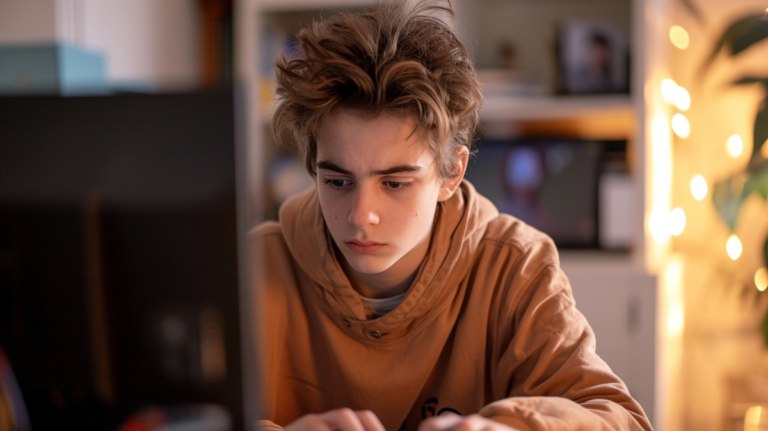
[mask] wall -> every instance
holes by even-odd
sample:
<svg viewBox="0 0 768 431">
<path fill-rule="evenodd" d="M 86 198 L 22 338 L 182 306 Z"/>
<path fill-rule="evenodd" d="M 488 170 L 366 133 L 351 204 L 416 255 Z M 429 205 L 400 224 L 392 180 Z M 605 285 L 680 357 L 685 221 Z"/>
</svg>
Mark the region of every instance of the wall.
<svg viewBox="0 0 768 431">
<path fill-rule="evenodd" d="M 195 86 L 200 82 L 200 48 L 199 21 L 196 0 L 137 0 L 125 1 L 81 0 L 84 8 L 83 46 L 108 53 L 107 71 L 110 81 L 144 81 L 154 83 L 163 88 L 172 88 Z"/>
<path fill-rule="evenodd" d="M 29 0 L 25 1 L 11 0 L 0 0 L 0 44 L 50 42 L 56 39 L 56 12 L 55 3 L 51 0 Z"/>
<path fill-rule="evenodd" d="M 198 4 L 197 0 L 125 0 L 121 1 L 87 0 L 0 0 L 0 44 L 26 44 L 62 42 L 74 44 L 103 53 L 107 56 L 107 77 L 110 82 L 123 83 L 145 83 L 164 90 L 180 89 L 199 86 L 200 80 L 200 44 Z"/>
</svg>

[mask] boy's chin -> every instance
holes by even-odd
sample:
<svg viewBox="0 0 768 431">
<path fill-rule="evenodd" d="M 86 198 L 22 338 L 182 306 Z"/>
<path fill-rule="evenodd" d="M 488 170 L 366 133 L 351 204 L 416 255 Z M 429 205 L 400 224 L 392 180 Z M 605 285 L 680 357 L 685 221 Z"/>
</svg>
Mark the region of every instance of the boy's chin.
<svg viewBox="0 0 768 431">
<path fill-rule="evenodd" d="M 383 272 L 390 268 L 396 261 L 391 261 L 391 258 L 387 258 L 380 256 L 344 256 L 348 264 L 357 272 L 363 274 L 378 274 Z"/>
</svg>

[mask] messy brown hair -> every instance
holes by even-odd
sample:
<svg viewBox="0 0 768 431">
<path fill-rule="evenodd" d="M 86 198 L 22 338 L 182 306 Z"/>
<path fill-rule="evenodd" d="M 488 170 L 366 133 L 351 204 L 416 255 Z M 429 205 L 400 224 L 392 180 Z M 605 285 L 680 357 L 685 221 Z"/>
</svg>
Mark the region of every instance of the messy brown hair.
<svg viewBox="0 0 768 431">
<path fill-rule="evenodd" d="M 474 152 L 473 138 L 479 123 L 479 112 L 482 99 L 481 90 L 473 62 L 467 50 L 440 16 L 454 16 L 449 0 L 392 0 L 379 2 L 368 11 L 339 13 L 315 22 L 310 27 L 302 29 L 297 36 L 302 56 L 289 61 L 284 56 L 277 61 L 276 105 L 272 123 L 273 135 L 277 143 L 299 147 L 310 175 L 316 175 L 316 134 L 323 118 L 340 110 L 349 110 L 363 116 L 389 115 L 409 116 L 415 119 L 417 129 L 428 132 L 439 172 L 444 179 L 454 177 L 455 149 L 462 145 Z"/>
</svg>

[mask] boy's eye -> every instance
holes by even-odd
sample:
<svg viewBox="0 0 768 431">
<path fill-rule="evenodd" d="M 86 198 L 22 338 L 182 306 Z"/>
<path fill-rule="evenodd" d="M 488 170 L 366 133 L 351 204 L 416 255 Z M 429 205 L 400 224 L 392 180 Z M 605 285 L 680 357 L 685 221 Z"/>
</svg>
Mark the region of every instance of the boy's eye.
<svg viewBox="0 0 768 431">
<path fill-rule="evenodd" d="M 325 181 L 326 184 L 330 184 L 331 186 L 339 188 L 351 184 L 351 181 L 342 179 L 330 179 Z"/>
<path fill-rule="evenodd" d="M 410 185 L 410 182 L 404 182 L 388 181 L 384 183 L 390 188 L 393 189 L 398 189 L 406 187 Z"/>
</svg>

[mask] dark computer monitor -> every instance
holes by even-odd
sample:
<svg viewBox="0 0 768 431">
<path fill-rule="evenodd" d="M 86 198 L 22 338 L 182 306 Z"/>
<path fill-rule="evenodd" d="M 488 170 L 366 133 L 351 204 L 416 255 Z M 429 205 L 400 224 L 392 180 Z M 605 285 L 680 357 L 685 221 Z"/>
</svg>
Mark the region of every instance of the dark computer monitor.
<svg viewBox="0 0 768 431">
<path fill-rule="evenodd" d="M 468 165 L 466 177 L 476 187 L 479 192 L 490 199 L 502 213 L 507 213 L 548 234 L 560 248 L 597 248 L 599 244 L 599 197 L 598 186 L 601 173 L 605 167 L 606 156 L 618 153 L 624 154 L 626 141 L 598 141 L 574 139 L 518 139 L 514 140 L 482 140 L 477 155 Z"/>
<path fill-rule="evenodd" d="M 134 413 L 146 407 L 182 406 L 199 403 L 222 405 L 232 418 L 234 429 L 242 428 L 242 408 L 236 231 L 234 111 L 232 92 L 92 97 L 0 97 L 0 343 L 12 365 L 29 412 L 32 429 L 114 429 Z"/>
</svg>

